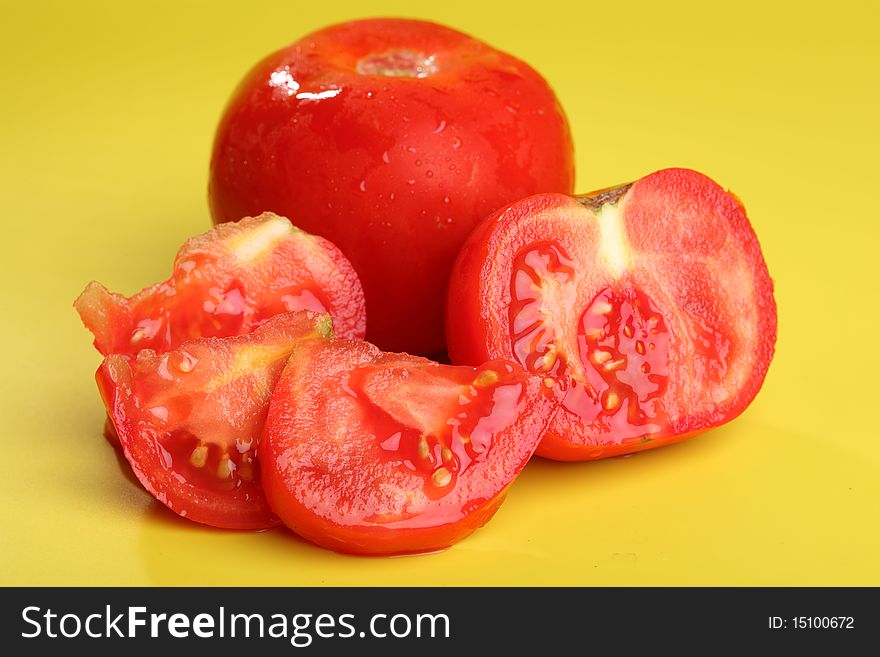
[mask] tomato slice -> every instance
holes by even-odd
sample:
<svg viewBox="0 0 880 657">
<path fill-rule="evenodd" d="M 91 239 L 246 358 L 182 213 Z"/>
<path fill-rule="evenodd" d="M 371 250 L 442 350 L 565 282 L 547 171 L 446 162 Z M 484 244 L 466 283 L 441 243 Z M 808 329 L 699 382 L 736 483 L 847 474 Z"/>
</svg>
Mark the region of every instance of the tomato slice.
<svg viewBox="0 0 880 657">
<path fill-rule="evenodd" d="M 513 363 L 496 359 L 477 368 L 442 365 L 413 355 L 384 353 L 370 343 L 344 340 L 312 340 L 299 343 L 275 388 L 261 443 L 264 488 L 272 508 L 293 531 L 322 546 L 342 552 L 365 554 L 399 554 L 442 549 L 462 539 L 487 522 L 500 506 L 508 487 L 531 456 L 544 430 L 559 392 Z"/>
<path fill-rule="evenodd" d="M 103 354 L 135 354 L 145 348 L 161 352 L 169 351 L 190 340 L 206 337 L 225 337 L 248 333 L 278 313 L 302 310 L 329 313 L 333 318 L 334 330 L 340 337 L 363 338 L 366 324 L 364 296 L 357 275 L 344 255 L 328 240 L 297 229 L 285 218 L 269 213 L 247 218 L 234 223 L 224 224 L 186 241 L 175 257 L 172 277 L 128 298 L 111 292 L 93 280 L 74 303 L 84 323 L 95 336 L 94 345 Z"/>
<path fill-rule="evenodd" d="M 577 198 L 552 193 L 530 197 L 501 210 L 475 229 L 459 256 L 449 285 L 447 336 L 452 363 L 475 364 L 490 358 L 511 358 L 533 373 L 555 377 L 566 390 L 565 397 L 536 453 L 559 460 L 596 459 L 664 445 L 733 419 L 747 407 L 762 385 L 774 351 L 777 325 L 773 286 L 756 237 L 739 200 L 702 174 L 684 169 L 666 169 L 629 184 Z"/>
<path fill-rule="evenodd" d="M 114 353 L 106 357 L 95 376 L 108 413 L 116 428 L 125 456 L 141 484 L 169 509 L 193 521 L 222 528 L 257 529 L 273 526 L 279 522 L 268 506 L 260 484 L 258 442 L 266 416 L 270 394 L 297 339 L 330 336 L 330 316 L 306 311 L 277 315 L 250 334 L 226 338 L 204 338 L 184 343 L 166 354 L 143 349 L 136 357 Z"/>
</svg>

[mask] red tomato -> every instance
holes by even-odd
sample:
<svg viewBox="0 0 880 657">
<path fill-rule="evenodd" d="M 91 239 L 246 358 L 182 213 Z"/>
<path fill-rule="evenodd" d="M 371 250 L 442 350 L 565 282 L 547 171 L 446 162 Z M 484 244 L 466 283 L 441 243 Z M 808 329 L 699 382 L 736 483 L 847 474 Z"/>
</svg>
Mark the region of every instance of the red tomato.
<svg viewBox="0 0 880 657">
<path fill-rule="evenodd" d="M 171 278 L 145 289 L 129 298 L 110 292 L 95 280 L 89 284 L 74 304 L 84 323 L 95 336 L 94 346 L 103 354 L 136 354 L 145 347 L 160 352 L 172 350 L 186 341 L 203 337 L 224 337 L 248 333 L 278 313 L 301 310 L 328 312 L 333 318 L 335 334 L 344 337 L 363 338 L 366 321 L 363 294 L 356 274 L 342 253 L 326 239 L 306 233 L 295 227 L 285 218 L 266 213 L 221 226 L 186 241 L 177 254 Z"/>
<path fill-rule="evenodd" d="M 269 210 L 295 217 L 304 229 L 332 240 L 352 262 L 364 286 L 369 317 L 368 339 L 385 349 L 426 354 L 443 352 L 443 303 L 449 272 L 459 248 L 478 220 L 508 202 L 539 192 L 572 192 L 573 149 L 565 116 L 548 84 L 529 65 L 455 30 L 422 21 L 381 19 L 351 22 L 323 29 L 262 60 L 241 82 L 227 107 L 216 134 L 210 172 L 210 202 L 215 223 Z"/>
<path fill-rule="evenodd" d="M 206 338 L 183 343 L 177 349 L 161 354 L 148 349 L 140 351 L 137 357 L 115 354 L 107 356 L 95 376 L 104 402 L 117 431 L 126 458 L 143 486 L 171 510 L 193 521 L 222 528 L 253 529 L 269 527 L 279 523 L 263 496 L 257 459 L 258 441 L 266 416 L 270 394 L 298 338 L 330 335 L 330 316 L 304 312 L 278 314 L 251 334 L 227 338 Z"/>
<path fill-rule="evenodd" d="M 480 225 L 463 248 L 451 277 L 446 330 L 453 363 L 478 363 L 490 358 L 508 358 L 523 364 L 530 372 L 559 379 L 568 391 L 536 453 L 564 461 L 602 458 L 667 444 L 732 419 L 743 411 L 760 389 L 773 355 L 777 324 L 772 282 L 755 235 L 739 200 L 702 174 L 684 169 L 667 169 L 627 185 L 576 198 L 560 195 L 537 195 L 506 207 Z"/>
<path fill-rule="evenodd" d="M 509 361 L 492 361 L 478 368 L 448 366 L 410 355 L 385 353 L 367 342 L 337 340 L 311 340 L 297 346 L 273 394 L 260 448 L 263 466 L 263 485 L 272 508 L 292 530 L 311 541 L 337 551 L 365 554 L 413 553 L 444 548 L 468 535 L 489 520 L 501 504 L 507 488 L 533 454 L 555 402 L 556 391 Z"/>
</svg>

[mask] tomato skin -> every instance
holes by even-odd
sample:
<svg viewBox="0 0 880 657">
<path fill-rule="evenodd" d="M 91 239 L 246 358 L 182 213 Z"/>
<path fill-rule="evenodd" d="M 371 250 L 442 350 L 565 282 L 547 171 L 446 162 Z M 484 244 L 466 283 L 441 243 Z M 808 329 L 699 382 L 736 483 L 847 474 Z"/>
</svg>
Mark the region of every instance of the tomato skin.
<svg viewBox="0 0 880 657">
<path fill-rule="evenodd" d="M 411 20 L 376 19 L 335 25 L 310 35 L 259 62 L 236 89 L 217 130 L 210 170 L 210 204 L 215 223 L 266 210 L 292 215 L 304 229 L 332 240 L 349 257 L 363 284 L 370 318 L 367 337 L 383 349 L 423 354 L 443 352 L 443 305 L 449 272 L 459 247 L 480 218 L 508 202 L 538 192 L 571 192 L 574 178 L 572 141 L 566 119 L 549 85 L 528 65 L 463 34 L 435 24 Z M 437 70 L 422 77 L 392 76 L 357 72 L 361 58 L 401 49 L 436 56 L 427 66 Z"/>
<path fill-rule="evenodd" d="M 538 195 L 504 207 L 479 225 L 460 252 L 450 282 L 447 318 L 448 343 L 451 362 L 465 364 L 500 357 L 518 360 L 512 327 L 529 324 L 511 314 L 524 305 L 515 296 L 532 290 L 513 281 L 539 281 L 542 321 L 551 327 L 550 344 L 563 346 L 550 355 L 568 368 L 560 379 L 569 390 L 536 453 L 555 460 L 578 461 L 616 456 L 674 443 L 735 418 L 747 407 L 762 385 L 773 355 L 776 332 L 776 310 L 772 283 L 757 240 L 739 200 L 702 174 L 684 169 L 666 169 L 626 185 L 576 199 L 563 195 Z M 608 418 L 619 412 L 619 397 L 596 388 L 596 373 L 605 372 L 607 380 L 619 384 L 622 377 L 604 371 L 611 366 L 629 368 L 624 380 L 633 383 L 632 359 L 644 359 L 644 374 L 641 386 L 658 386 L 654 402 L 640 402 L 642 419 L 633 424 L 634 397 L 627 402 L 628 421 L 613 423 Z M 628 335 L 607 333 L 617 311 L 608 306 L 609 317 L 591 328 L 608 346 L 590 346 L 581 326 L 594 304 L 605 304 L 602 288 L 624 290 L 645 315 L 626 327 Z M 639 353 L 613 355 L 599 352 L 638 338 L 639 322 L 650 316 L 664 341 L 654 353 L 638 343 Z M 566 266 L 553 265 L 546 250 L 531 259 L 544 273 L 521 279 L 517 264 L 548 242 L 559 246 Z M 548 279 L 564 283 L 568 296 L 547 297 Z M 547 344 L 547 334 L 529 334 L 533 346 Z M 586 386 L 578 386 L 585 373 L 592 377 Z M 565 307 L 553 300 L 565 298 Z M 579 406 L 578 414 L 565 410 Z M 642 420 L 646 430 L 637 431 Z"/>
<path fill-rule="evenodd" d="M 263 487 L 273 509 L 291 529 L 311 542 L 341 552 L 372 555 L 418 553 L 446 548 L 485 524 L 496 513 L 511 483 L 532 455 L 557 399 L 555 390 L 508 361 L 494 361 L 479 368 L 443 366 L 415 356 L 383 353 L 369 343 L 333 340 L 300 342 L 274 391 L 261 442 Z M 442 454 L 441 445 L 449 448 L 448 455 L 421 470 L 419 460 Z M 499 372 L 490 388 L 479 388 L 487 372 Z M 457 420 L 447 418 L 463 418 L 450 435 L 438 433 Z M 512 389 L 518 396 L 513 409 L 504 406 Z M 470 404 L 482 405 L 473 417 L 466 417 Z M 468 436 L 466 442 L 456 442 L 459 428 Z M 425 450 L 411 451 L 413 437 Z M 461 395 L 471 396 L 472 401 L 461 407 Z M 451 478 L 437 479 L 438 472 Z"/>
<path fill-rule="evenodd" d="M 337 335 L 354 338 L 364 337 L 366 321 L 363 293 L 356 274 L 342 253 L 329 241 L 296 228 L 285 218 L 266 213 L 257 217 L 247 217 L 188 239 L 176 254 L 172 276 L 129 297 L 111 292 L 93 280 L 75 301 L 74 305 L 83 322 L 95 336 L 94 345 L 101 354 L 135 354 L 146 348 L 162 352 L 174 349 L 187 340 L 204 337 L 226 337 L 248 333 L 279 313 L 302 310 L 331 313 Z"/>
<path fill-rule="evenodd" d="M 109 354 L 95 374 L 98 388 L 124 454 L 139 482 L 159 501 L 179 515 L 195 522 L 226 529 L 264 529 L 280 523 L 268 505 L 259 482 L 258 440 L 267 411 L 270 393 L 297 339 L 330 335 L 330 317 L 305 311 L 277 315 L 250 334 L 225 338 L 205 338 L 183 343 L 179 348 L 162 354 L 143 349 L 137 356 Z"/>
</svg>

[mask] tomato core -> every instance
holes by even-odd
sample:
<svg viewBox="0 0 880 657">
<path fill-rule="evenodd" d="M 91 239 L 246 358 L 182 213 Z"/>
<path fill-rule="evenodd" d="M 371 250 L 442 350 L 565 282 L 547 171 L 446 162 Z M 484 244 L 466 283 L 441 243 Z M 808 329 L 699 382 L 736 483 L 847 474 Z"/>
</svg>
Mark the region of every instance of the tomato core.
<svg viewBox="0 0 880 657">
<path fill-rule="evenodd" d="M 356 71 L 362 75 L 376 75 L 390 77 L 426 78 L 438 72 L 435 55 L 428 55 L 408 49 L 396 49 L 377 54 L 372 54 L 357 60 Z"/>
</svg>

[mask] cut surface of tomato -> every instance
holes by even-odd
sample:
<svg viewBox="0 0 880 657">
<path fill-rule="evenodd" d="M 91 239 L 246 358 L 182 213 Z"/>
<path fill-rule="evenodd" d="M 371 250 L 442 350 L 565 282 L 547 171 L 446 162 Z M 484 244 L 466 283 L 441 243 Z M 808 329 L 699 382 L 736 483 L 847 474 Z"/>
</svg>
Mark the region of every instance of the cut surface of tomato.
<svg viewBox="0 0 880 657">
<path fill-rule="evenodd" d="M 144 348 L 162 352 L 169 351 L 189 340 L 207 337 L 225 337 L 248 333 L 276 314 L 302 310 L 330 313 L 336 334 L 348 338 L 363 338 L 366 325 L 364 297 L 357 275 L 344 255 L 329 241 L 296 228 L 285 218 L 269 213 L 220 226 L 188 240 L 177 253 L 171 278 L 129 297 L 109 292 L 101 283 L 91 282 L 76 301 L 75 306 L 84 323 L 95 336 L 95 346 L 103 354 L 136 354 Z"/>
<path fill-rule="evenodd" d="M 140 483 L 161 502 L 184 518 L 216 527 L 239 529 L 262 529 L 278 523 L 262 492 L 257 454 L 259 438 L 266 416 L 270 394 L 297 339 L 330 336 L 330 316 L 304 311 L 277 315 L 250 334 L 226 338 L 205 338 L 183 343 L 176 349 L 163 353 L 143 349 L 136 357 L 119 354 L 108 355 L 96 374 L 97 383 L 125 455 Z"/>
<path fill-rule="evenodd" d="M 477 368 L 442 365 L 413 355 L 385 353 L 367 342 L 340 340 L 315 340 L 299 342 L 274 391 L 261 443 L 264 489 L 273 509 L 291 529 L 311 541 L 337 551 L 365 554 L 397 554 L 429 551 L 447 547 L 486 523 L 501 504 L 507 488 L 531 457 L 557 401 L 558 390 L 509 361 L 493 360 Z"/>
<path fill-rule="evenodd" d="M 667 444 L 733 419 L 744 410 L 760 389 L 773 355 L 776 333 L 776 309 L 772 284 L 756 236 L 738 199 L 702 174 L 687 169 L 666 169 L 629 184 L 579 197 L 550 194 L 531 197 L 502 209 L 475 229 L 459 256 L 450 282 L 447 316 L 447 336 L 452 363 L 473 364 L 491 358 L 511 358 L 532 373 L 556 378 L 567 393 L 536 453 L 559 460 L 585 460 L 612 456 Z"/>
</svg>

